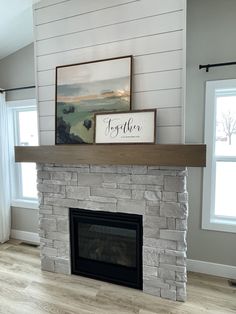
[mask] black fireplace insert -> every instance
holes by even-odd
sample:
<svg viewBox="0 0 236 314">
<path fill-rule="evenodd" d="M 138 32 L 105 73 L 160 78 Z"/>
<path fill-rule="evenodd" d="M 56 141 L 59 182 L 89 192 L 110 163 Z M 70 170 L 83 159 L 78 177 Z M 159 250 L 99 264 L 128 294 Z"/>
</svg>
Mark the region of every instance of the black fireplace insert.
<svg viewBox="0 0 236 314">
<path fill-rule="evenodd" d="M 71 255 L 71 268 L 73 274 L 85 276 L 135 288 L 142 289 L 142 243 L 143 239 L 142 230 L 142 216 L 140 215 L 117 213 L 70 208 L 70 233 Z"/>
</svg>

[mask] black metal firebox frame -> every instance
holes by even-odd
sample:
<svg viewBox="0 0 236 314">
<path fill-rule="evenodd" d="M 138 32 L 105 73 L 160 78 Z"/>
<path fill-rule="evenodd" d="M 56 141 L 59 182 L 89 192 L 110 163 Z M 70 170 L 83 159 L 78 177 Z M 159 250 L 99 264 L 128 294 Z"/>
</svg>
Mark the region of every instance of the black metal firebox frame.
<svg viewBox="0 0 236 314">
<path fill-rule="evenodd" d="M 118 284 L 142 290 L 143 285 L 142 272 L 142 256 L 143 236 L 142 215 L 118 213 L 99 211 L 70 208 L 69 214 L 70 218 L 70 235 L 71 257 L 71 270 L 72 274 L 79 275 Z M 127 229 L 136 230 L 136 267 L 131 267 L 88 259 L 79 256 L 79 247 L 78 234 L 79 222 L 90 223 L 94 223 L 100 225 L 110 226 Z"/>
</svg>

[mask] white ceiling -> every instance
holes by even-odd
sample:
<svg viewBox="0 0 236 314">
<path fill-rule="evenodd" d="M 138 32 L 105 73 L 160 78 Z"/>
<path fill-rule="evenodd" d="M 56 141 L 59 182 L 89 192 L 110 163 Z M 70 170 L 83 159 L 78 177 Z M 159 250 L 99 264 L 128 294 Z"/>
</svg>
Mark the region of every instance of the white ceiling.
<svg viewBox="0 0 236 314">
<path fill-rule="evenodd" d="M 1 59 L 11 54 L 29 44 L 33 41 L 33 25 L 32 8 L 32 4 L 38 1 L 34 0 L 0 0 L 0 59 Z"/>
</svg>

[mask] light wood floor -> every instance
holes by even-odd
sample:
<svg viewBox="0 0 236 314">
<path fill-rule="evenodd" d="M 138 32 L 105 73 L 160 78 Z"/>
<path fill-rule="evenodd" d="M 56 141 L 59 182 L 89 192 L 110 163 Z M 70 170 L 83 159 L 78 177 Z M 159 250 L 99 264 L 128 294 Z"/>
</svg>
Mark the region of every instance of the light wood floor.
<svg viewBox="0 0 236 314">
<path fill-rule="evenodd" d="M 76 276 L 66 276 L 40 271 L 39 249 L 25 245 L 17 241 L 11 241 L 0 246 L 0 313 L 5 314 L 40 314 L 45 313 L 70 314 L 74 313 L 83 314 L 152 314 L 156 313 L 167 314 L 203 314 L 207 313 L 216 314 L 236 313 L 236 289 L 229 286 L 226 279 L 192 273 L 189 274 L 188 281 L 188 301 L 185 303 L 174 302 L 147 295 L 140 291 Z"/>
</svg>

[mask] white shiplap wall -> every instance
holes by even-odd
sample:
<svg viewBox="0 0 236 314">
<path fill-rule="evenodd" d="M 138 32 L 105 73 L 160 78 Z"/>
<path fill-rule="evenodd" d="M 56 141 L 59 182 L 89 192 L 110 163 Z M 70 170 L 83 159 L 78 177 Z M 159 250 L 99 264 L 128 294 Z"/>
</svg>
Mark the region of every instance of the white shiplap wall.
<svg viewBox="0 0 236 314">
<path fill-rule="evenodd" d="M 185 45 L 185 22 L 186 0 L 43 0 L 34 6 L 35 46 L 39 109 L 40 144 L 54 144 L 55 122 L 55 66 L 76 63 L 127 55 L 134 55 L 133 72 L 133 109 L 140 109 L 157 108 L 157 143 L 182 143 L 184 125 L 183 124 L 184 101 Z"/>
</svg>

